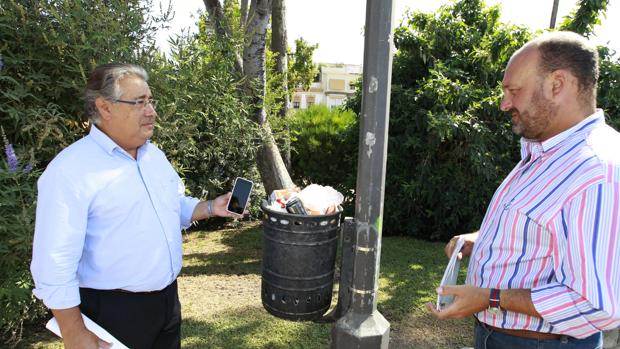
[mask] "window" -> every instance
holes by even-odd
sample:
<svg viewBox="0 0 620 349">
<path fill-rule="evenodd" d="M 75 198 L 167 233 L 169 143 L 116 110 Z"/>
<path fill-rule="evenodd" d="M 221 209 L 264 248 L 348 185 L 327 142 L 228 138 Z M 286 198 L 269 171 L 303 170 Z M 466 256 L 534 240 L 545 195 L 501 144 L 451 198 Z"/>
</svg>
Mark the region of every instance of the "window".
<svg viewBox="0 0 620 349">
<path fill-rule="evenodd" d="M 344 91 L 345 89 L 345 80 L 341 79 L 330 79 L 329 82 L 329 90 L 336 91 Z"/>
<path fill-rule="evenodd" d="M 294 101 L 293 104 L 293 108 L 295 109 L 299 109 L 300 107 L 300 102 L 298 101 Z"/>
</svg>

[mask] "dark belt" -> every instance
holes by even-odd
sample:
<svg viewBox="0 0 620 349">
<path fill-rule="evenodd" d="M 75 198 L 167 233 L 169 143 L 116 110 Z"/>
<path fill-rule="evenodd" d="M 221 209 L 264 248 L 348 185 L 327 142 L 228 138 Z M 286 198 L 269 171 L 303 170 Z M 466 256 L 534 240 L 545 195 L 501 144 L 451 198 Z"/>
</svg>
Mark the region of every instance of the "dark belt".
<svg viewBox="0 0 620 349">
<path fill-rule="evenodd" d="M 557 334 L 532 331 L 519 329 L 507 329 L 495 327 L 481 322 L 477 319 L 476 320 L 479 324 L 489 330 L 500 333 L 518 337 L 531 339 L 542 340 L 559 340 L 567 337 L 568 336 Z"/>
</svg>

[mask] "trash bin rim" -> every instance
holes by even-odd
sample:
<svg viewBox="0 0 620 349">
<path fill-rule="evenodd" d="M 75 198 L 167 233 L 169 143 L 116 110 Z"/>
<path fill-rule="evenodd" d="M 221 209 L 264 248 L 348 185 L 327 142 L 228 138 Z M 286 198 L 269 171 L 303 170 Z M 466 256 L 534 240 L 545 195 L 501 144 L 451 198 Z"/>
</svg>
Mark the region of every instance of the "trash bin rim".
<svg viewBox="0 0 620 349">
<path fill-rule="evenodd" d="M 341 214 L 343 210 L 342 206 L 338 205 L 338 209 L 335 213 L 320 215 L 311 215 L 295 214 L 287 212 L 277 211 L 272 210 L 268 208 L 268 204 L 267 200 L 262 199 L 260 210 L 266 213 L 265 211 L 272 214 L 281 215 L 286 215 L 299 218 L 322 218 L 335 217 Z"/>
</svg>

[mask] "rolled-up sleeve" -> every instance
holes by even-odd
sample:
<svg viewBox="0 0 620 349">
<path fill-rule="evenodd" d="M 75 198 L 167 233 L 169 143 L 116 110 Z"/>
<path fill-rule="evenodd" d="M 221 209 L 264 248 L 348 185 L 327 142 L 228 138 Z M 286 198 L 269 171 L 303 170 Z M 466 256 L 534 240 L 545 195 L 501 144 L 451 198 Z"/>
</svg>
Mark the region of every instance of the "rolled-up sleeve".
<svg viewBox="0 0 620 349">
<path fill-rule="evenodd" d="M 614 329 L 620 326 L 620 211 L 620 185 L 616 182 L 606 182 L 591 186 L 567 203 L 552 224 L 550 231 L 555 232 L 554 254 L 556 282 L 532 289 L 532 300 L 536 309 L 542 317 L 560 332 L 578 338 L 583 338 L 602 330 Z"/>
<path fill-rule="evenodd" d="M 52 309 L 66 309 L 80 304 L 79 287 L 77 271 L 83 249 L 88 215 L 88 205 L 87 198 L 83 196 L 79 189 L 71 185 L 71 180 L 57 168 L 50 168 L 38 179 L 38 194 L 31 270 L 35 285 L 33 292 L 35 296 L 43 301 L 46 306 Z"/>
</svg>

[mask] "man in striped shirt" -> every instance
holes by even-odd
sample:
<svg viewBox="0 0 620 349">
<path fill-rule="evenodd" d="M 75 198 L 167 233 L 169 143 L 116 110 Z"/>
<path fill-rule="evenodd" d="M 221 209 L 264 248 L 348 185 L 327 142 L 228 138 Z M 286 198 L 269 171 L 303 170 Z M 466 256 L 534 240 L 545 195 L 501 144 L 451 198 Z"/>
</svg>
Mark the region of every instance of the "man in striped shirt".
<svg viewBox="0 0 620 349">
<path fill-rule="evenodd" d="M 462 318 L 473 314 L 476 319 L 475 348 L 602 348 L 602 330 L 618 328 L 620 322 L 620 134 L 606 124 L 603 111 L 596 108 L 596 93 L 598 76 L 598 53 L 582 36 L 564 31 L 546 34 L 526 44 L 511 57 L 504 74 L 501 110 L 511 115 L 513 132 L 521 136 L 521 160 L 498 188 L 489 206 L 479 232 L 463 235 L 466 241 L 461 254 L 471 255 L 466 285 L 439 287 L 438 294 L 456 295 L 454 303 L 440 311 L 429 305 L 429 309 L 440 319 Z M 445 248 L 450 256 L 458 237 L 454 237 Z"/>
</svg>

